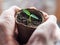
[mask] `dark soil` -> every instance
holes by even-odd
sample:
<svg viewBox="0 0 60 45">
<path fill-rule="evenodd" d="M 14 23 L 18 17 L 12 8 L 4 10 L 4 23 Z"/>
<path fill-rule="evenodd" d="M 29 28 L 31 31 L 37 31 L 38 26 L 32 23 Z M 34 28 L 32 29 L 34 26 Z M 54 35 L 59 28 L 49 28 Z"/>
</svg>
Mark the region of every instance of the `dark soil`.
<svg viewBox="0 0 60 45">
<path fill-rule="evenodd" d="M 30 11 L 30 13 L 36 15 L 39 19 L 38 20 L 33 18 L 31 18 L 31 22 L 28 21 L 29 16 L 28 16 L 21 10 L 18 14 L 17 19 L 18 17 L 17 21 L 20 23 L 22 23 L 28 26 L 32 26 L 30 27 L 35 26 L 37 26 L 42 23 L 42 19 L 43 21 L 42 16 L 43 15 L 42 12 L 32 9 L 26 9 Z"/>
</svg>

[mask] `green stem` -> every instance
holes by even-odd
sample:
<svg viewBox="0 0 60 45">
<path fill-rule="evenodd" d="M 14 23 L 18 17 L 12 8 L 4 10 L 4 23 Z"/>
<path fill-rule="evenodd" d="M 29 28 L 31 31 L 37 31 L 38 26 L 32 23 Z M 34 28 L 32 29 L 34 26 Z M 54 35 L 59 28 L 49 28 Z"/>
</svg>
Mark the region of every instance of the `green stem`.
<svg viewBox="0 0 60 45">
<path fill-rule="evenodd" d="M 29 21 L 31 24 L 31 16 L 29 16 Z"/>
</svg>

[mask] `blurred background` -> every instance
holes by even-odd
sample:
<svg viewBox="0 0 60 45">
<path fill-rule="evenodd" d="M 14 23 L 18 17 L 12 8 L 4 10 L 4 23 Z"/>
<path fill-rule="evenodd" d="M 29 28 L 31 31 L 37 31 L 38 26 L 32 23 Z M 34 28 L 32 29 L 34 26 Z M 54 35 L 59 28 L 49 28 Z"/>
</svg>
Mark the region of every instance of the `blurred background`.
<svg viewBox="0 0 60 45">
<path fill-rule="evenodd" d="M 5 10 L 14 5 L 16 5 L 20 7 L 21 8 L 31 7 L 35 7 L 40 10 L 44 11 L 50 15 L 55 15 L 56 16 L 58 21 L 58 25 L 60 26 L 60 0 L 0 0 L 0 14 Z"/>
</svg>

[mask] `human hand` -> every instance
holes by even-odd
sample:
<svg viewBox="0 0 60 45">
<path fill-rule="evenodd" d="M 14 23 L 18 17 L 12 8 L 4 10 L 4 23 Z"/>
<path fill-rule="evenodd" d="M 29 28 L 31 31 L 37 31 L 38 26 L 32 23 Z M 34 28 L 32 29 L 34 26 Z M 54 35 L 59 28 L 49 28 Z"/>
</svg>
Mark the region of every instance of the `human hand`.
<svg viewBox="0 0 60 45">
<path fill-rule="evenodd" d="M 55 45 L 56 41 L 60 40 L 60 36 L 58 35 L 60 35 L 60 31 L 58 25 L 57 24 L 57 20 L 55 16 L 53 15 L 47 15 L 47 14 L 43 12 L 44 16 L 46 16 L 45 19 L 46 21 L 38 26 L 37 28 L 33 33 L 26 45 Z"/>
<path fill-rule="evenodd" d="M 4 11 L 1 15 L 0 18 L 0 45 L 18 45 L 18 44 L 14 38 L 14 32 L 16 31 L 15 28 L 15 15 L 16 11 L 20 10 L 21 9 L 16 6 L 14 6 L 10 8 L 9 9 Z"/>
</svg>

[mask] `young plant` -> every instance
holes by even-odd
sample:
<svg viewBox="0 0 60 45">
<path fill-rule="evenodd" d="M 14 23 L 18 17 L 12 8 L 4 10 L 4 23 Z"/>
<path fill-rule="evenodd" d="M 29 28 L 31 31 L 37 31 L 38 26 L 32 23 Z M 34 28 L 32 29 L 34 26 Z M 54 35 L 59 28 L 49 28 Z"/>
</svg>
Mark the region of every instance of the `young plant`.
<svg viewBox="0 0 60 45">
<path fill-rule="evenodd" d="M 31 18 L 37 19 L 38 21 L 39 18 L 33 14 L 30 13 L 29 10 L 25 9 L 23 9 L 23 11 L 28 17 L 29 15 L 29 22 L 31 22 Z"/>
</svg>

